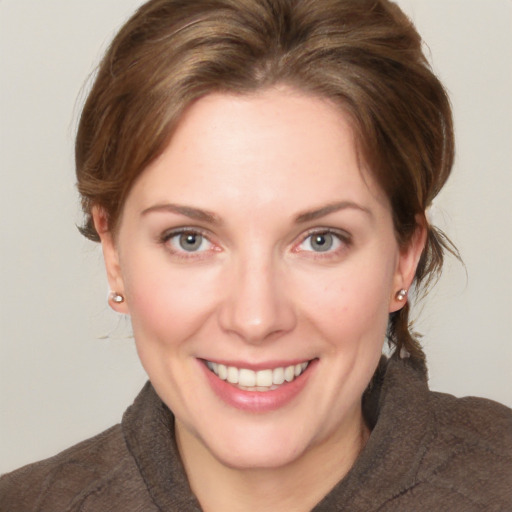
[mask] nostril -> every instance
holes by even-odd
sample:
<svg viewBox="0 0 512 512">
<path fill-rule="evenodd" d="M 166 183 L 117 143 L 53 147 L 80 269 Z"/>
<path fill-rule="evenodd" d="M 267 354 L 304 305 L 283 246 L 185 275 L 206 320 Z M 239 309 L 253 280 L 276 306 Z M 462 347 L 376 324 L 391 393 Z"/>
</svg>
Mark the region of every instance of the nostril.
<svg viewBox="0 0 512 512">
<path fill-rule="evenodd" d="M 275 337 L 294 328 L 296 320 L 292 302 L 286 292 L 287 288 L 277 274 L 277 267 L 260 255 L 251 254 L 245 258 L 241 256 L 234 270 L 226 281 L 224 289 L 225 294 L 219 308 L 219 324 L 224 331 L 234 333 L 249 343 L 260 343 Z"/>
<path fill-rule="evenodd" d="M 227 332 L 231 332 L 242 338 L 249 343 L 259 343 L 276 337 L 293 329 L 296 322 L 295 315 L 292 309 L 284 305 L 280 305 L 256 307 L 254 303 L 246 307 L 239 301 L 231 304 L 224 304 L 219 313 L 219 322 L 222 329 Z"/>
</svg>

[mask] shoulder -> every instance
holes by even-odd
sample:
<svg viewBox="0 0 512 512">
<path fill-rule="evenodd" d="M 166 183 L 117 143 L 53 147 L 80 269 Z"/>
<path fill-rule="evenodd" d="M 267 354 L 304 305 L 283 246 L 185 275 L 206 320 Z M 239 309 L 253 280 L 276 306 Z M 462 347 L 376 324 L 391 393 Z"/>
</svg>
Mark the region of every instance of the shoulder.
<svg viewBox="0 0 512 512">
<path fill-rule="evenodd" d="M 112 489 L 117 489 L 119 495 L 124 495 L 124 500 L 134 499 L 138 494 L 140 499 L 140 491 L 144 486 L 135 464 L 125 444 L 121 425 L 117 425 L 102 433 L 78 444 L 53 457 L 21 468 L 0 477 L 0 501 L 10 512 L 25 511 L 62 511 L 111 509 L 101 504 L 110 502 Z"/>
<path fill-rule="evenodd" d="M 457 398 L 449 394 L 434 392 L 429 392 L 429 403 L 439 429 L 444 432 L 455 436 L 459 435 L 468 442 L 486 446 L 490 449 L 503 448 L 503 443 L 511 448 L 512 438 L 512 409 L 492 400 L 476 397 L 469 397 Z"/>
<path fill-rule="evenodd" d="M 505 463 L 504 469 L 512 470 L 512 410 L 505 406 L 491 400 L 475 397 L 457 398 L 451 395 L 441 393 L 431 392 L 429 398 L 430 410 L 434 420 L 437 443 L 441 446 L 450 446 L 452 455 L 459 452 L 473 457 L 475 465 L 481 460 L 483 465 L 492 461 L 495 468 L 500 459 Z"/>
<path fill-rule="evenodd" d="M 386 460 L 386 470 L 379 473 L 381 479 L 374 484 L 376 489 L 390 473 L 386 500 L 381 501 L 381 511 L 416 510 L 448 510 L 456 512 L 503 512 L 512 508 L 512 410 L 494 401 L 473 397 L 457 398 L 448 394 L 433 392 L 428 389 L 426 372 L 424 368 L 417 367 L 406 360 L 391 360 L 386 362 L 375 385 L 378 407 L 378 419 L 372 435 L 376 434 L 374 441 L 380 448 L 378 461 Z"/>
<path fill-rule="evenodd" d="M 498 403 L 485 399 L 473 397 L 457 398 L 447 394 L 430 392 L 428 402 L 433 426 L 432 437 L 425 454 L 417 476 L 420 481 L 427 482 L 429 487 L 446 496 L 458 496 L 467 503 L 470 510 L 502 511 L 512 506 L 512 496 L 510 492 L 512 485 L 512 410 Z"/>
</svg>

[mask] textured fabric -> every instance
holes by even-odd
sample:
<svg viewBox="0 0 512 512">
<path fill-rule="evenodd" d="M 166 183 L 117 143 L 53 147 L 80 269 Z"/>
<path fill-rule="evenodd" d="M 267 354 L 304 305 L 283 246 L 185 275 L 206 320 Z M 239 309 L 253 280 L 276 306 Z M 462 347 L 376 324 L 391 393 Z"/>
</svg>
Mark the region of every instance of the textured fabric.
<svg viewBox="0 0 512 512">
<path fill-rule="evenodd" d="M 364 411 L 372 430 L 369 441 L 351 470 L 312 511 L 317 512 L 348 511 L 352 512 L 471 511 L 500 512 L 512 511 L 512 410 L 492 401 L 475 398 L 456 399 L 452 396 L 428 391 L 424 372 L 413 368 L 406 362 L 395 360 L 381 363 L 364 400 Z M 173 416 L 148 383 L 124 416 L 122 423 L 49 459 L 25 467 L 0 478 L 0 511 L 5 512 L 200 512 L 200 506 L 190 490 L 174 441 Z"/>
</svg>

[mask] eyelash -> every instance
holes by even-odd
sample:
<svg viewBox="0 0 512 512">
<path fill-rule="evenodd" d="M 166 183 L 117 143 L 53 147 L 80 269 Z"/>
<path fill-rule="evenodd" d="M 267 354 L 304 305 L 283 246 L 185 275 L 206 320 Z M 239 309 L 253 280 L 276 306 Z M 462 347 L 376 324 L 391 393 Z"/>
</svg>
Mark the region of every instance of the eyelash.
<svg viewBox="0 0 512 512">
<path fill-rule="evenodd" d="M 186 227 L 166 231 L 162 233 L 158 240 L 161 244 L 166 246 L 173 256 L 182 259 L 200 259 L 206 256 L 210 252 L 220 252 L 221 249 L 211 241 L 209 233 L 197 228 L 187 228 Z M 352 245 L 352 238 L 350 234 L 344 231 L 337 230 L 330 228 L 316 228 L 307 232 L 292 249 L 292 253 L 311 253 L 311 257 L 317 259 L 329 259 L 337 256 Z M 213 247 L 206 250 L 189 252 L 184 249 L 180 250 L 172 247 L 170 241 L 183 235 L 201 236 L 203 242 L 205 241 Z M 301 250 L 300 247 L 308 240 L 315 236 L 325 236 L 328 235 L 333 236 L 340 245 L 333 250 L 329 248 L 325 251 Z"/>
<path fill-rule="evenodd" d="M 294 253 L 303 252 L 311 253 L 311 257 L 318 259 L 327 259 L 339 256 L 341 252 L 349 248 L 352 244 L 352 238 L 350 234 L 344 231 L 329 228 L 319 229 L 316 228 L 306 233 L 301 239 L 300 243 L 295 246 L 293 250 Z M 300 246 L 310 239 L 315 236 L 325 236 L 327 235 L 333 236 L 339 242 L 340 246 L 332 250 L 330 249 L 323 252 L 319 251 L 309 250 L 301 251 Z"/>
<path fill-rule="evenodd" d="M 214 247 L 216 245 L 209 239 L 209 234 L 197 228 L 179 228 L 167 231 L 166 231 L 159 237 L 159 241 L 161 244 L 166 246 L 173 256 L 182 259 L 200 259 L 206 255 L 209 251 L 216 251 L 216 248 L 212 249 L 200 251 L 191 251 L 189 252 L 183 249 L 181 250 L 172 247 L 170 243 L 172 239 L 178 238 L 183 235 L 201 236 L 203 240 Z"/>
</svg>

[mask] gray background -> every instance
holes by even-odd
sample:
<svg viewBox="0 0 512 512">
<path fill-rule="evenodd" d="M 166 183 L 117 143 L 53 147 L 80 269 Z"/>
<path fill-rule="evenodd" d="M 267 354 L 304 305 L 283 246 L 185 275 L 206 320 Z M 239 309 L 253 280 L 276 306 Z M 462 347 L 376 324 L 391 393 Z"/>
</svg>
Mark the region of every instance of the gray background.
<svg viewBox="0 0 512 512">
<path fill-rule="evenodd" d="M 106 304 L 107 288 L 99 248 L 81 238 L 74 226 L 81 218 L 74 186 L 72 146 L 77 116 L 87 88 L 85 83 L 115 30 L 140 2 L 136 0 L 0 0 L 0 167 L 1 171 L 0 206 L 1 259 L 0 275 L 0 473 L 52 454 L 117 422 L 145 380 L 130 337 L 129 321 L 112 313 Z M 424 306 L 417 328 L 422 332 L 430 366 L 431 388 L 459 395 L 481 395 L 512 405 L 512 299 L 512 2 L 508 0 L 402 0 L 398 2 L 414 20 L 429 46 L 432 62 L 451 94 L 456 120 L 458 149 L 455 173 L 434 207 L 433 217 L 460 248 L 469 274 L 456 262 L 449 260 L 443 278 Z"/>
</svg>

